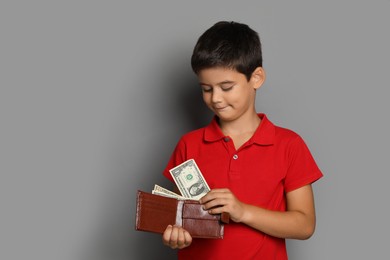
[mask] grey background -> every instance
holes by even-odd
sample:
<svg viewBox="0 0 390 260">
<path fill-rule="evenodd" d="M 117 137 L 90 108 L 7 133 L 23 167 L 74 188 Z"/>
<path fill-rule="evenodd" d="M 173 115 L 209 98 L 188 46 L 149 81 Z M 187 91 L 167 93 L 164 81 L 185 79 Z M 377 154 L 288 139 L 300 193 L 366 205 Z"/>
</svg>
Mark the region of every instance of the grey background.
<svg viewBox="0 0 390 260">
<path fill-rule="evenodd" d="M 161 173 L 179 137 L 187 131 L 207 124 L 211 117 L 201 102 L 199 88 L 190 68 L 190 56 L 194 43 L 203 31 L 219 20 L 233 20 L 246 23 L 259 32 L 262 40 L 267 81 L 257 95 L 257 110 L 267 113 L 273 122 L 296 131 L 305 139 L 325 177 L 314 185 L 318 223 L 315 235 L 308 241 L 288 241 L 290 259 L 383 259 L 388 256 L 389 212 L 388 208 L 389 158 L 389 92 L 390 0 L 358 1 L 149 1 L 1 1 L 0 6 L 0 161 L 0 221 L 0 259 L 112 260 L 133 259 L 174 259 L 174 252 L 162 246 L 160 236 L 134 230 L 135 196 L 137 189 L 150 191 L 155 183 L 169 187 Z"/>
</svg>

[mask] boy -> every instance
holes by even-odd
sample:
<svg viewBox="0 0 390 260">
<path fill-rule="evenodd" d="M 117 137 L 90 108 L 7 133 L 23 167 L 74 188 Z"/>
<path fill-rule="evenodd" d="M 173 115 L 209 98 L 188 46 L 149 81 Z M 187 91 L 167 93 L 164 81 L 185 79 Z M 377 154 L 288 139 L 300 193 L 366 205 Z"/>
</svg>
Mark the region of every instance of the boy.
<svg viewBox="0 0 390 260">
<path fill-rule="evenodd" d="M 166 177 L 173 181 L 168 170 L 193 157 L 212 190 L 199 200 L 209 214 L 230 213 L 231 223 L 225 225 L 224 239 L 193 239 L 188 232 L 181 227 L 168 226 L 162 237 L 164 245 L 179 249 L 179 259 L 288 259 L 285 244 L 285 238 L 307 239 L 313 234 L 315 227 L 315 214 L 314 201 L 311 183 L 321 178 L 322 174 L 301 137 L 293 131 L 273 125 L 264 114 L 257 114 L 255 107 L 255 94 L 265 80 L 265 73 L 262 67 L 261 43 L 258 34 L 246 25 L 233 22 L 218 22 L 210 28 L 199 38 L 192 55 L 191 65 L 199 80 L 205 104 L 216 114 L 211 123 L 207 126 L 184 135 L 179 141 L 164 172 Z"/>
</svg>

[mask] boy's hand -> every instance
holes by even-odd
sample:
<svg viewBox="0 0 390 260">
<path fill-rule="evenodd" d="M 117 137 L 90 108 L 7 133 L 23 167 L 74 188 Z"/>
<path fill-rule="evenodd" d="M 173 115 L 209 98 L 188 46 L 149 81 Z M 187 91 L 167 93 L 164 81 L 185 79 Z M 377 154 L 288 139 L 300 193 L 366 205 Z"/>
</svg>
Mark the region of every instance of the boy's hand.
<svg viewBox="0 0 390 260">
<path fill-rule="evenodd" d="M 244 214 L 245 204 L 238 200 L 235 196 L 229 189 L 225 188 L 226 189 L 213 189 L 200 199 L 200 203 L 203 204 L 204 209 L 207 210 L 211 214 L 219 214 L 223 212 L 226 212 L 230 214 L 230 218 L 235 222 L 240 222 Z"/>
<path fill-rule="evenodd" d="M 187 231 L 181 227 L 177 226 L 168 225 L 166 229 L 163 234 L 162 238 L 164 245 L 171 247 L 173 249 L 181 249 L 186 247 L 190 245 L 192 241 L 192 238 L 188 231 Z"/>
</svg>

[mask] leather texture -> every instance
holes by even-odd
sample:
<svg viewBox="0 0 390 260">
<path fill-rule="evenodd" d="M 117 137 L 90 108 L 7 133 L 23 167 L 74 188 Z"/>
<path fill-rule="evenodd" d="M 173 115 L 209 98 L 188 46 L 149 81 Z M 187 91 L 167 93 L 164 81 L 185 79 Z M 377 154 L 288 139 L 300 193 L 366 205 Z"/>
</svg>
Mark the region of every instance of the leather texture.
<svg viewBox="0 0 390 260">
<path fill-rule="evenodd" d="M 225 213 L 224 214 L 212 215 L 203 209 L 199 202 L 194 200 L 179 200 L 172 198 L 165 197 L 149 193 L 142 191 L 138 191 L 137 195 L 136 222 L 136 230 L 158 233 L 162 234 L 168 225 L 174 225 L 181 226 L 185 229 L 195 238 L 223 238 L 224 230 L 224 223 L 228 223 L 229 219 L 229 215 Z"/>
</svg>

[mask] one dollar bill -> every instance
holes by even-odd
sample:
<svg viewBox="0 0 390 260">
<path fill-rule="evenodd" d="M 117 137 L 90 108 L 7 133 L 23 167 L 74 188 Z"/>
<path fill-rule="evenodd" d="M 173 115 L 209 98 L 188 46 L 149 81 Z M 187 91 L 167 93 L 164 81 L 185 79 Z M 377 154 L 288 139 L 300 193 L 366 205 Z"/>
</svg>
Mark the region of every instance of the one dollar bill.
<svg viewBox="0 0 390 260">
<path fill-rule="evenodd" d="M 154 188 L 152 192 L 152 194 L 154 194 L 167 197 L 174 198 L 181 200 L 187 199 L 186 198 L 176 193 L 162 187 L 156 184 L 155 184 Z"/>
<path fill-rule="evenodd" d="M 204 196 L 210 189 L 201 172 L 196 164 L 194 159 L 190 159 L 175 167 L 169 170 L 177 186 L 180 191 L 182 196 L 191 199 L 197 200 Z"/>
</svg>

